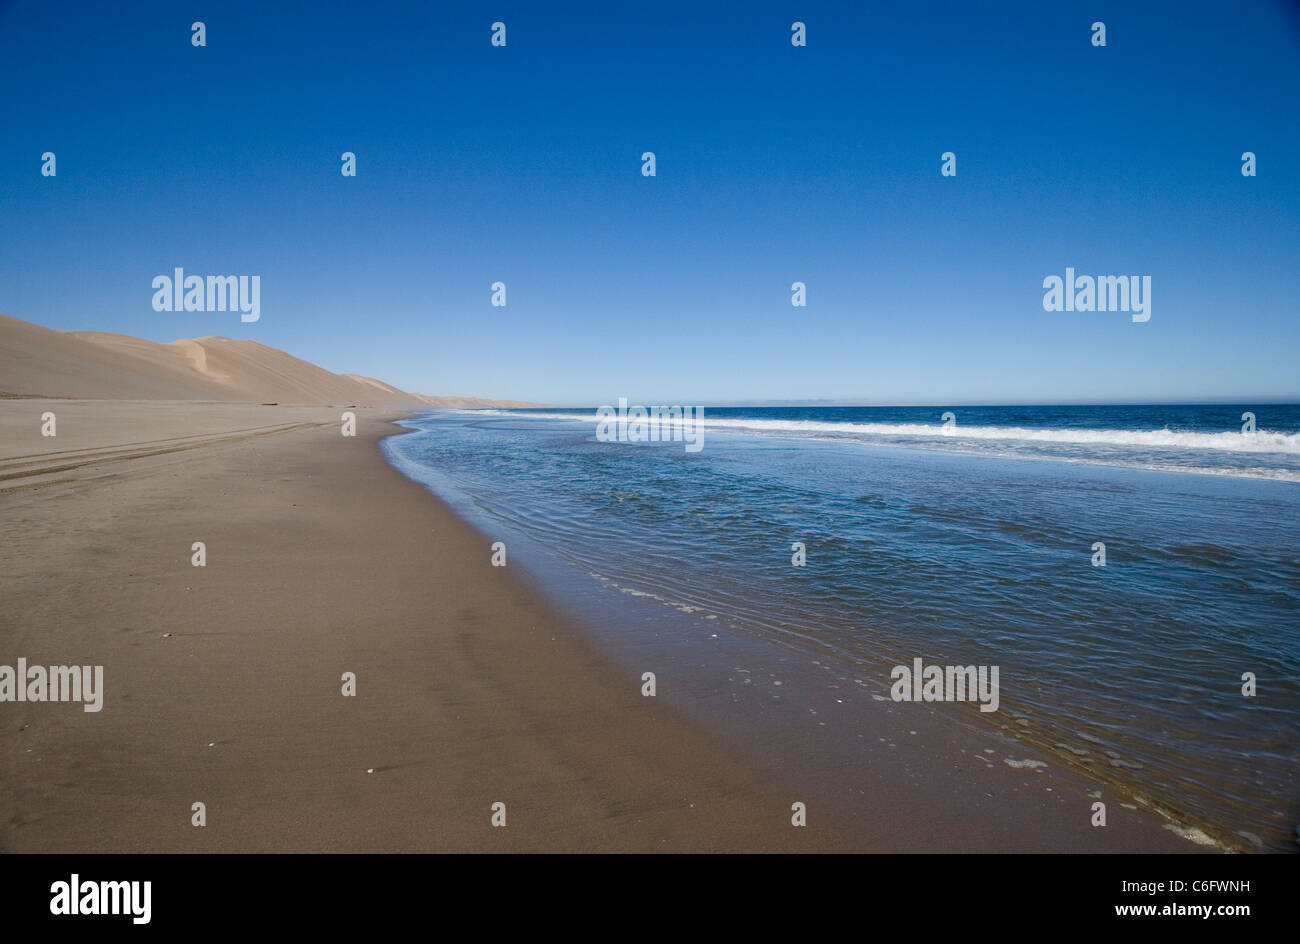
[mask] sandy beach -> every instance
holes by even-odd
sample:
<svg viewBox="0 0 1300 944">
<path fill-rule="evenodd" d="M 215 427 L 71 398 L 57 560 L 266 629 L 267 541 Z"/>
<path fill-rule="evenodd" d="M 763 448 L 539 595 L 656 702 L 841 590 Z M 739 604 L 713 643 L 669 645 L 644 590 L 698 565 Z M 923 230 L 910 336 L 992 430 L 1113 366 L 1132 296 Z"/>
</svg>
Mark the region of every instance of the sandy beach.
<svg viewBox="0 0 1300 944">
<path fill-rule="evenodd" d="M 377 440 L 402 431 L 384 411 L 360 408 L 355 438 L 341 436 L 338 408 L 200 403 L 12 400 L 0 402 L 0 509 L 5 607 L 0 622 L 7 664 L 104 666 L 103 708 L 93 714 L 67 703 L 7 703 L 0 745 L 5 767 L 0 848 L 13 852 L 303 851 L 682 851 L 1197 850 L 1148 813 L 1114 807 L 1110 830 L 1091 829 L 1080 809 L 1092 783 L 1056 769 L 1047 793 L 1033 771 L 973 762 L 973 744 L 936 718 L 876 711 L 866 723 L 819 740 L 768 720 L 731 739 L 682 708 L 721 704 L 711 690 L 684 699 L 642 697 L 640 675 L 612 661 L 511 569 L 491 567 L 489 541 L 382 459 Z M 909 728 L 919 728 L 925 748 L 893 751 Z M 790 824 L 795 800 L 810 809 L 806 828 Z M 38 434 L 46 411 L 57 414 L 57 437 Z M 494 803 L 506 804 L 506 828 L 491 826 Z M 195 541 L 205 544 L 206 566 L 191 564 Z M 355 673 L 355 697 L 343 696 L 343 673 Z M 194 803 L 204 803 L 206 826 L 192 825 Z"/>
<path fill-rule="evenodd" d="M 457 851 L 600 850 L 660 851 L 864 849 L 868 841 L 822 815 L 792 829 L 790 791 L 672 713 L 663 700 L 640 696 L 640 680 L 610 666 L 507 568 L 492 568 L 486 542 L 419 487 L 385 465 L 375 441 L 398 430 L 381 413 L 361 409 L 356 438 L 340 436 L 337 408 L 188 403 L 8 400 L 0 404 L 4 454 L 0 462 L 5 662 L 104 666 L 103 709 L 95 714 L 65 703 L 7 703 L 0 741 L 6 789 L 0 792 L 0 848 L 8 852 Z M 58 437 L 41 438 L 39 416 L 56 412 Z M 492 803 L 506 803 L 506 828 L 491 826 Z M 206 567 L 191 566 L 193 542 L 206 544 Z M 342 696 L 344 672 L 356 673 L 356 697 Z M 191 825 L 195 802 L 206 804 L 206 827 Z"/>
<path fill-rule="evenodd" d="M 492 537 L 394 465 L 381 440 L 415 442 L 398 420 L 433 407 L 510 406 L 510 402 L 418 395 L 357 374 L 336 374 L 266 345 L 214 336 L 160 343 L 98 332 L 57 331 L 0 315 L 0 578 L 5 606 L 0 612 L 0 746 L 7 789 L 0 792 L 0 850 L 17 852 L 308 851 L 1195 851 L 1218 847 L 1202 834 L 1199 846 L 1126 794 L 1111 795 L 1107 829 L 1089 824 L 1103 781 L 1061 765 L 1017 730 L 970 731 L 931 710 L 885 704 L 847 677 L 828 686 L 824 666 L 764 646 L 742 634 L 708 633 L 708 649 L 672 632 L 643 595 L 591 613 L 527 562 L 493 567 Z M 5 673 L 26 666 L 103 668 L 94 704 L 7 697 Z M 647 666 L 661 677 L 654 698 L 641 693 Z"/>
</svg>

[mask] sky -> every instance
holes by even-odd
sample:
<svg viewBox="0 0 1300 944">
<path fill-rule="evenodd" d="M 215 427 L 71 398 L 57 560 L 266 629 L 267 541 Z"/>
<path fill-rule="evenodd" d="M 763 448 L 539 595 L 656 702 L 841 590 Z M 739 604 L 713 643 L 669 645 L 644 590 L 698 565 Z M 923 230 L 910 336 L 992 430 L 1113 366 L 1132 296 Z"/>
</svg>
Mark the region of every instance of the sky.
<svg viewBox="0 0 1300 944">
<path fill-rule="evenodd" d="M 569 405 L 818 400 L 891 403 L 1300 401 L 1300 10 L 1289 0 L 1239 2 L 682 3 L 78 3 L 0 2 L 0 312 L 50 327 L 118 332 L 159 341 L 210 335 L 256 340 L 338 372 L 359 372 L 423 394 L 489 396 Z M 187 274 L 260 276 L 261 320 L 245 325 L 235 312 L 155 312 L 151 280 L 180 266 Z M 1151 277 L 1151 320 L 1135 324 L 1126 312 L 1045 311 L 1043 279 L 1075 273 Z M 791 306 L 793 282 L 806 284 L 807 307 Z M 1257 177 L 1241 175 L 1244 151 L 1256 153 Z M 807 46 L 791 45 L 793 22 L 806 23 Z M 192 46 L 192 22 L 206 24 L 206 47 Z M 356 177 L 341 174 L 343 151 L 356 154 Z M 43 153 L 55 153 L 57 176 L 41 175 Z M 506 283 L 506 307 L 490 304 L 496 281 Z M 492 46 L 492 23 L 505 23 L 506 46 Z M 941 175 L 943 153 L 956 154 L 956 176 Z M 643 152 L 655 152 L 656 176 L 642 175 Z M 1095 21 L 1105 22 L 1106 46 L 1092 45 Z"/>
</svg>

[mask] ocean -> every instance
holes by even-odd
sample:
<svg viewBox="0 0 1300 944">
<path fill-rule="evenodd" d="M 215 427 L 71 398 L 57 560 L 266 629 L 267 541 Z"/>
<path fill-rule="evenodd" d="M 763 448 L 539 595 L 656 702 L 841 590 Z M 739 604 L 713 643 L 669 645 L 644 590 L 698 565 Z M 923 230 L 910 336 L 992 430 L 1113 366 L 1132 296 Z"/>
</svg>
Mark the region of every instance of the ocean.
<svg viewBox="0 0 1300 944">
<path fill-rule="evenodd" d="M 953 725 L 1015 725 L 1016 734 L 1108 787 L 1159 808 L 1240 848 L 1293 852 L 1300 807 L 1296 773 L 1300 710 L 1300 405 L 1233 405 L 703 408 L 698 452 L 678 442 L 601 442 L 596 437 L 595 409 L 437 411 L 404 422 L 417 432 L 384 440 L 389 462 L 451 504 L 558 599 L 602 613 L 610 634 L 633 648 L 650 624 L 627 616 L 630 603 L 673 612 L 678 642 L 702 660 L 720 630 L 824 669 L 828 664 L 886 696 L 895 664 L 996 665 L 1001 670 L 998 712 L 954 711 Z M 1242 432 L 1248 410 L 1256 431 Z"/>
</svg>

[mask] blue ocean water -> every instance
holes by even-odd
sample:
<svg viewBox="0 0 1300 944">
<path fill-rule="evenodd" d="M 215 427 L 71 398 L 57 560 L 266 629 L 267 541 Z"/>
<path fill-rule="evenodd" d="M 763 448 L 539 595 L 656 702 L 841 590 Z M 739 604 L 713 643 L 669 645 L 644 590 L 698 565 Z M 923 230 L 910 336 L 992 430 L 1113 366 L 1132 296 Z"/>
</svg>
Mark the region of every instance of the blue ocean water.
<svg viewBox="0 0 1300 944">
<path fill-rule="evenodd" d="M 955 724 L 1013 723 L 1062 761 L 1250 847 L 1292 851 L 1299 812 L 1297 745 L 1300 728 L 1300 405 L 1186 406 L 856 407 L 704 408 L 699 452 L 676 442 L 599 442 L 594 410 L 441 411 L 409 420 L 416 433 L 384 440 L 389 460 L 493 536 L 517 536 L 589 579 L 777 646 L 837 658 L 861 676 L 888 684 L 890 667 L 921 656 L 927 663 L 1001 666 L 1001 709 L 993 715 L 965 712 Z M 1256 696 L 1242 695 L 1244 672 L 1256 677 Z M 805 548 L 805 566 L 792 565 L 795 542 Z M 1255 433 L 1241 431 L 1246 410 L 1255 415 Z M 1095 566 L 1098 542 L 1105 545 L 1105 566 Z"/>
</svg>

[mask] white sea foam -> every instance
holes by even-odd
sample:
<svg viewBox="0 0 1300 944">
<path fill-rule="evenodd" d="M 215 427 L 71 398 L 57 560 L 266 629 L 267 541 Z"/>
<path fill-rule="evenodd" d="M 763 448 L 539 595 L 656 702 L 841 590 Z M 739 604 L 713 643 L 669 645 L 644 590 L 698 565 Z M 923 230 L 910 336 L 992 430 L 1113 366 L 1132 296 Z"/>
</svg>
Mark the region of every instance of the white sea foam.
<svg viewBox="0 0 1300 944">
<path fill-rule="evenodd" d="M 706 410 L 700 425 L 710 429 L 810 437 L 831 435 L 869 438 L 953 441 L 1019 442 L 1045 444 L 1089 445 L 1167 449 L 1203 450 L 1220 452 L 1300 455 L 1300 433 L 1262 430 L 1248 434 L 1239 431 L 1207 432 L 1176 431 L 1167 429 L 1147 430 L 1044 428 L 878 423 L 832 422 L 803 420 L 709 417 Z M 528 418 L 594 422 L 595 416 L 555 413 L 521 413 L 504 411 L 477 411 Z"/>
</svg>

